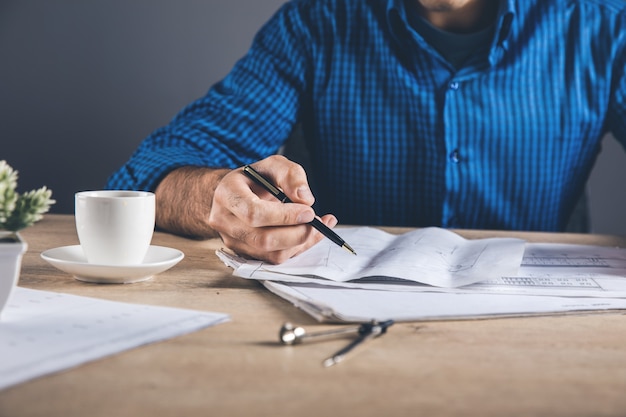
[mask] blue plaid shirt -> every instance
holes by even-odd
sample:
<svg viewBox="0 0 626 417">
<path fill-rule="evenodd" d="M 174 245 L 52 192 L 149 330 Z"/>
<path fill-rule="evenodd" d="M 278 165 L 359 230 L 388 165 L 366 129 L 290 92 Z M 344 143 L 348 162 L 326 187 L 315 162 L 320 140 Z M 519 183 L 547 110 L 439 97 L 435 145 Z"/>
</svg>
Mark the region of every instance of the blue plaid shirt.
<svg viewBox="0 0 626 417">
<path fill-rule="evenodd" d="M 295 0 L 284 5 L 257 35 L 249 52 L 237 64 L 229 75 L 142 143 L 128 162 L 110 177 L 107 188 L 152 190 L 171 169 L 187 165 L 234 168 L 258 160 L 277 152 L 297 122 L 301 123 L 311 157 L 317 213 L 334 213 L 342 223 L 557 231 L 563 229 L 585 185 L 605 133 L 610 130 L 621 143 L 626 144 L 626 3 L 622 0 L 503 0 L 497 15 L 492 43 L 456 69 L 449 63 L 412 28 L 403 0 Z"/>
</svg>

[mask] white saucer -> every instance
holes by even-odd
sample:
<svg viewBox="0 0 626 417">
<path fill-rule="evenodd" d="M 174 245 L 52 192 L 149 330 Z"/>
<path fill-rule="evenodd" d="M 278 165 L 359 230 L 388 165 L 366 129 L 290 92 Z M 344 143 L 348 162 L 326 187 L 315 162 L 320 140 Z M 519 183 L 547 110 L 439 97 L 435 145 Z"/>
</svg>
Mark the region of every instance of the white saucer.
<svg viewBox="0 0 626 417">
<path fill-rule="evenodd" d="M 149 279 L 154 275 L 164 271 L 175 265 L 184 258 L 184 254 L 178 250 L 160 246 L 150 246 L 147 254 L 143 263 L 139 265 L 119 266 L 89 264 L 80 245 L 53 248 L 45 251 L 40 256 L 45 260 L 57 268 L 73 275 L 77 280 L 96 283 L 131 283 L 143 281 Z"/>
</svg>

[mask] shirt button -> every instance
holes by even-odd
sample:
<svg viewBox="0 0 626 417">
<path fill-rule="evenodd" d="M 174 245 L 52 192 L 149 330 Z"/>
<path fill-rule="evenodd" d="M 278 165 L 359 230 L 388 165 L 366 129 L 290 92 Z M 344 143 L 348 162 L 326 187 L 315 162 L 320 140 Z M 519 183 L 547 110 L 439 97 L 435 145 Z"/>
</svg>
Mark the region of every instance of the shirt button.
<svg viewBox="0 0 626 417">
<path fill-rule="evenodd" d="M 458 90 L 459 88 L 459 83 L 457 82 L 452 82 L 449 84 L 449 88 L 452 90 Z"/>
<path fill-rule="evenodd" d="M 452 151 L 449 156 L 451 162 L 455 164 L 458 164 L 461 160 L 461 156 L 459 151 L 457 150 L 459 149 L 456 149 Z"/>
</svg>

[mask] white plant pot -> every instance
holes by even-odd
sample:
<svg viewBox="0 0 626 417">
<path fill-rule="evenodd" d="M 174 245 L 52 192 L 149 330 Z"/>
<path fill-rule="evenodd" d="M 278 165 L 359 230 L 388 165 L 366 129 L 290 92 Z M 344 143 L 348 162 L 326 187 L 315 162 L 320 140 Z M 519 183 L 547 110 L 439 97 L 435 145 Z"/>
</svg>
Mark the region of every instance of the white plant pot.
<svg viewBox="0 0 626 417">
<path fill-rule="evenodd" d="M 27 249 L 27 245 L 22 239 L 19 233 L 0 231 L 0 319 L 3 310 L 9 300 L 14 288 L 16 287 L 20 274 L 22 258 Z"/>
</svg>

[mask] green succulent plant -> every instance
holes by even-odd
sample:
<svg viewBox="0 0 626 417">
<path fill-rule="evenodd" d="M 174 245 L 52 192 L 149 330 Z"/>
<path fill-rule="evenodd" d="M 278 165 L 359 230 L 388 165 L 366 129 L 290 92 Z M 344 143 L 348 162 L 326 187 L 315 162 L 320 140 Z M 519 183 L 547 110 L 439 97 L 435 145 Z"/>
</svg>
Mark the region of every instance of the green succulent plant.
<svg viewBox="0 0 626 417">
<path fill-rule="evenodd" d="M 18 176 L 18 171 L 15 170 L 2 159 L 0 162 L 0 230 L 15 232 L 30 226 L 43 218 L 43 214 L 47 212 L 51 206 L 56 201 L 51 199 L 52 191 L 45 187 L 20 194 L 16 191 Z"/>
</svg>

